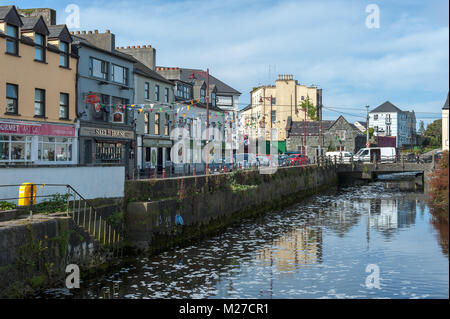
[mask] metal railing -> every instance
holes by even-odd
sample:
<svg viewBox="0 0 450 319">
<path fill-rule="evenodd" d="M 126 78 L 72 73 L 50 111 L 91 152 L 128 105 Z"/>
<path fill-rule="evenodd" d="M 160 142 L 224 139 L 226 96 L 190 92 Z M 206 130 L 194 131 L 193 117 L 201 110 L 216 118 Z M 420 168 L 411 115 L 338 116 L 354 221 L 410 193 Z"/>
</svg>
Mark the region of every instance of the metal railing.
<svg viewBox="0 0 450 319">
<path fill-rule="evenodd" d="M 104 217 L 98 212 L 90 200 L 86 199 L 70 185 L 66 184 L 33 184 L 40 187 L 36 190 L 36 194 L 29 196 L 10 197 L 0 198 L 0 202 L 23 199 L 31 199 L 54 198 L 55 195 L 62 195 L 59 193 L 54 193 L 46 195 L 36 195 L 39 190 L 46 187 L 56 187 L 65 188 L 67 199 L 65 205 L 65 211 L 59 212 L 71 217 L 75 224 L 90 234 L 96 240 L 101 244 L 113 250 L 114 254 L 123 254 L 123 224 L 118 227 L 114 226 Z M 31 219 L 36 208 L 45 201 L 27 206 L 20 206 L 15 208 L 18 209 L 29 211 Z M 23 185 L 0 185 L 0 189 L 10 187 L 19 187 Z"/>
</svg>

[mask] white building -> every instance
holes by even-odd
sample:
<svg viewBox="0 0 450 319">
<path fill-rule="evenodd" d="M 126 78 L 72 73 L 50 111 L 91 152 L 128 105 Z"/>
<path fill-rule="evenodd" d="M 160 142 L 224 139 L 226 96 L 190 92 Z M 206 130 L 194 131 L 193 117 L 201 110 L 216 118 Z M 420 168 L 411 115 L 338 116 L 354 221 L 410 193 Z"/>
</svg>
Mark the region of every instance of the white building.
<svg viewBox="0 0 450 319">
<path fill-rule="evenodd" d="M 396 147 L 402 148 L 416 144 L 416 120 L 414 111 L 403 111 L 388 101 L 387 101 L 376 108 L 369 113 L 369 128 L 374 128 L 374 136 L 392 136 L 396 137 Z"/>
</svg>

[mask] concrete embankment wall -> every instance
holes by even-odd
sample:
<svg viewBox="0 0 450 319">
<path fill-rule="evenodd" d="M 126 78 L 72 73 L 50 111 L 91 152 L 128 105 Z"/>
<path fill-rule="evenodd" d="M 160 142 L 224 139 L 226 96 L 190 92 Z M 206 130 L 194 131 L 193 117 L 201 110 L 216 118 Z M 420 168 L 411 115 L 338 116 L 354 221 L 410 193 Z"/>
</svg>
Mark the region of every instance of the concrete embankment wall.
<svg viewBox="0 0 450 319">
<path fill-rule="evenodd" d="M 20 219 L 0 222 L 0 298 L 21 298 L 33 293 L 40 289 L 51 286 L 65 288 L 66 266 L 70 264 L 75 264 L 79 267 L 81 279 L 86 279 L 91 272 L 99 271 L 115 260 L 113 252 L 101 246 L 85 231 L 76 225 L 71 217 L 67 217 L 63 214 L 56 214 L 56 216 L 36 215 L 31 219 Z"/>
<path fill-rule="evenodd" d="M 237 224 L 244 218 L 253 216 L 292 204 L 301 199 L 317 192 L 337 185 L 338 181 L 337 175 L 334 167 L 318 167 L 312 165 L 301 167 L 278 168 L 274 174 L 260 174 L 259 170 L 249 171 L 238 171 L 230 173 L 206 176 L 187 177 L 178 179 L 127 181 L 125 187 L 125 199 L 128 203 L 125 218 L 126 233 L 129 246 L 138 251 L 155 252 L 173 246 L 187 243 L 215 233 L 233 224 Z"/>
</svg>

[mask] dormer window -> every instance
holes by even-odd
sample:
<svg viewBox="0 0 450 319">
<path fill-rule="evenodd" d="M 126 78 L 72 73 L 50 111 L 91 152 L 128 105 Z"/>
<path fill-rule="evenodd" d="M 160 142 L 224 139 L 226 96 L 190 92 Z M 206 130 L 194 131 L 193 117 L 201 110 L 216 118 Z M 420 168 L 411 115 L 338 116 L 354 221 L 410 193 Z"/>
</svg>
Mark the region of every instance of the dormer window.
<svg viewBox="0 0 450 319">
<path fill-rule="evenodd" d="M 35 60 L 43 62 L 45 62 L 45 36 L 40 34 L 35 33 Z"/>
<path fill-rule="evenodd" d="M 217 93 L 213 92 L 211 94 L 211 100 L 212 106 L 216 106 L 216 94 Z"/>
<path fill-rule="evenodd" d="M 206 90 L 203 88 L 201 88 L 200 93 L 200 99 L 202 103 L 204 103 L 206 95 Z"/>
<path fill-rule="evenodd" d="M 68 68 L 69 66 L 69 45 L 67 42 L 61 41 L 59 47 L 61 52 L 60 53 L 60 66 L 63 67 Z"/>
<path fill-rule="evenodd" d="M 6 29 L 6 34 L 7 38 L 6 43 L 6 52 L 10 54 L 17 55 L 18 55 L 18 40 L 19 42 L 18 33 L 18 27 L 11 25 L 7 24 Z"/>
</svg>

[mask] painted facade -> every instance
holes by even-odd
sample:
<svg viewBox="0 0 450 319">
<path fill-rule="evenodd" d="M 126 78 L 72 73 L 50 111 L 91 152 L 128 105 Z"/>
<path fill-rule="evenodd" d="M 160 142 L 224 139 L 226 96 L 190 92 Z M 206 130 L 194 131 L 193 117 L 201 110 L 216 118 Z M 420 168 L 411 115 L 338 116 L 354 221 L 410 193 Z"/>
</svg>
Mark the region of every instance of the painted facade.
<svg viewBox="0 0 450 319">
<path fill-rule="evenodd" d="M 2 6 L 0 10 L 0 71 L 0 157 L 0 164 L 31 164 L 44 165 L 74 164 L 78 163 L 77 149 L 76 90 L 75 92 L 78 55 L 72 50 L 72 38 L 65 25 L 47 25 L 41 17 L 21 17 L 14 6 Z M 45 82 L 41 77 L 45 73 Z"/>
</svg>

